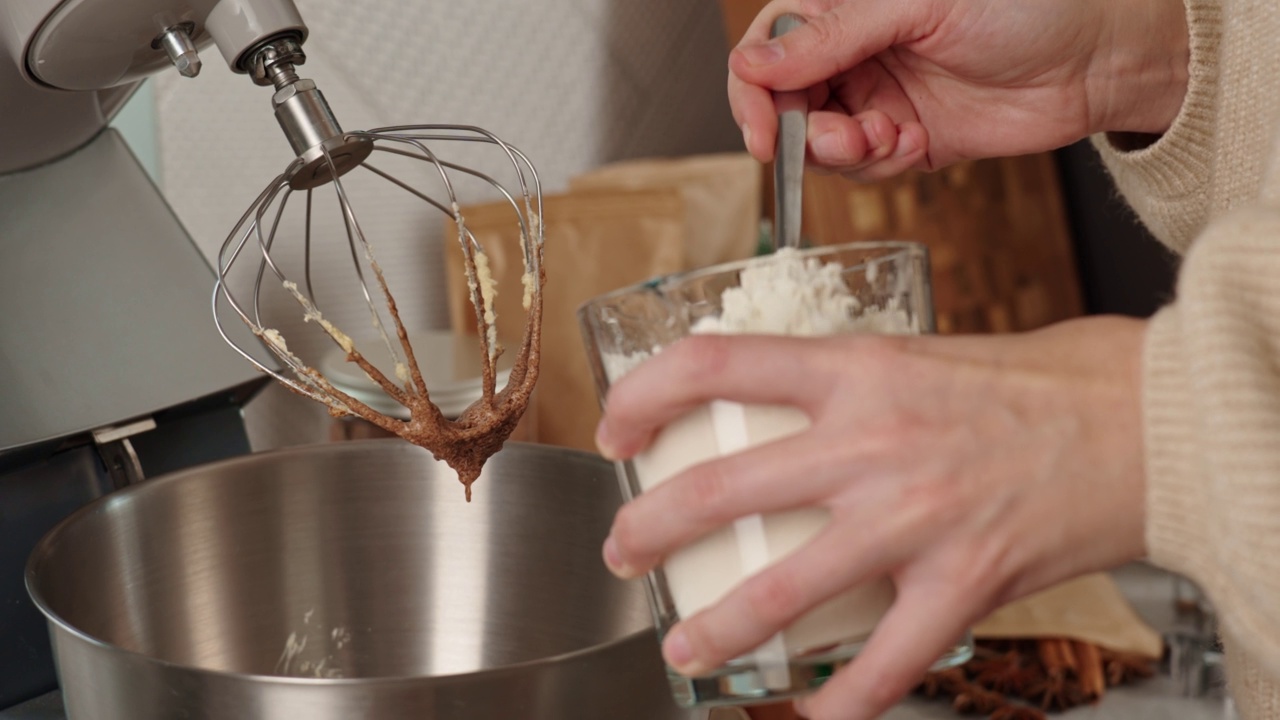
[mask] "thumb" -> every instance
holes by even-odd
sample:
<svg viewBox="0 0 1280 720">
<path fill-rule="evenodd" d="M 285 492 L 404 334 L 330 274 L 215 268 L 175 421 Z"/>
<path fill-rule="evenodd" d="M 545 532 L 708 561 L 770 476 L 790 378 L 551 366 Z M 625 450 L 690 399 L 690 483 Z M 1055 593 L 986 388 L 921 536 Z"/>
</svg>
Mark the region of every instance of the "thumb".
<svg viewBox="0 0 1280 720">
<path fill-rule="evenodd" d="M 767 40 L 745 40 L 730 55 L 730 70 L 744 81 L 774 90 L 799 90 L 828 80 L 891 47 L 921 38 L 929 34 L 938 24 L 930 10 L 932 4 L 926 0 L 847 0 L 835 8 L 809 19 L 806 24 L 778 38 Z"/>
</svg>

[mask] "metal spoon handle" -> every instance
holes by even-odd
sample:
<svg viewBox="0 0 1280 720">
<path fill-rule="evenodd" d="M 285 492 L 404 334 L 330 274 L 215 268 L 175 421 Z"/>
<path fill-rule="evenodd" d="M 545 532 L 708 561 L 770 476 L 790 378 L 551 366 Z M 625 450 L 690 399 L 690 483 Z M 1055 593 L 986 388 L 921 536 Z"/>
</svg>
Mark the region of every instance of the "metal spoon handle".
<svg viewBox="0 0 1280 720">
<path fill-rule="evenodd" d="M 773 96 L 778 113 L 778 128 L 774 172 L 774 248 L 799 247 L 801 239 L 802 192 L 806 147 L 808 101 L 807 91 L 774 92 Z M 795 14 L 784 14 L 774 21 L 771 34 L 774 39 L 806 23 L 805 19 Z"/>
</svg>

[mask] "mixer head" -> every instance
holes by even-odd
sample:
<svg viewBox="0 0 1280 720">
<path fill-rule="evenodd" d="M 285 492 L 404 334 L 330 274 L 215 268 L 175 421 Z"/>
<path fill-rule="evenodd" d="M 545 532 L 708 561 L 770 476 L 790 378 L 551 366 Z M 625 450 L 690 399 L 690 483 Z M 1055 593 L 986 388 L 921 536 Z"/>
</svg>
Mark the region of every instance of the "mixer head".
<svg viewBox="0 0 1280 720">
<path fill-rule="evenodd" d="M 453 465 L 468 488 L 486 458 L 497 450 L 522 416 L 537 377 L 543 284 L 543 233 L 541 188 L 535 168 L 524 154 L 486 130 L 466 125 L 410 125 L 344 132 L 314 82 L 298 77 L 296 67 L 306 60 L 297 38 L 285 36 L 262 45 L 248 60 L 248 72 L 256 83 L 276 87 L 272 102 L 278 120 L 297 157 L 262 191 L 228 236 L 218 256 L 213 315 L 225 340 L 249 361 L 294 391 L 326 405 L 335 416 L 354 415 L 428 448 Z M 444 418 L 432 401 L 396 302 L 359 220 L 350 186 L 354 179 L 379 182 L 381 193 L 398 194 L 452 219 L 463 251 L 481 355 L 483 397 L 457 419 Z M 520 231 L 526 324 L 506 388 L 496 388 L 498 344 L 494 307 L 495 287 L 487 256 L 466 226 L 456 189 L 461 181 L 481 183 L 505 200 Z M 352 338 L 327 318 L 311 278 L 316 223 L 335 218 L 315 209 L 328 201 L 336 205 L 360 301 L 367 307 L 375 337 L 391 360 L 391 373 L 371 363 Z M 284 337 L 264 320 L 264 299 L 268 293 L 284 291 L 308 323 L 313 323 L 392 398 L 409 410 L 409 421 L 383 415 L 338 388 L 290 349 Z M 283 364 L 283 371 L 266 366 L 233 340 L 220 320 L 219 306 L 228 305 Z M 502 172 L 486 173 L 450 159 L 449 149 L 488 145 L 500 160 Z M 234 290 L 251 284 L 232 280 L 233 275 L 252 273 L 251 289 L 243 299 Z M 301 258 L 299 278 L 283 257 Z M 302 204 L 300 216 L 290 208 Z"/>
</svg>

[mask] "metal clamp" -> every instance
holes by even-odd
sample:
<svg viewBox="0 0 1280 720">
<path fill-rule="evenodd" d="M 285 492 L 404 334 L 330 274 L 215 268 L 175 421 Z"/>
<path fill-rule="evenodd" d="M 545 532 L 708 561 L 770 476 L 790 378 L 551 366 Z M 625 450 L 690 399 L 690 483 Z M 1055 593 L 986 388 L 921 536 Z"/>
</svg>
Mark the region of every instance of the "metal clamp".
<svg viewBox="0 0 1280 720">
<path fill-rule="evenodd" d="M 138 457 L 130 439 L 134 436 L 155 429 L 157 423 L 149 417 L 122 425 L 109 426 L 92 431 L 97 450 L 116 489 L 120 489 L 144 480 L 145 476 Z"/>
</svg>

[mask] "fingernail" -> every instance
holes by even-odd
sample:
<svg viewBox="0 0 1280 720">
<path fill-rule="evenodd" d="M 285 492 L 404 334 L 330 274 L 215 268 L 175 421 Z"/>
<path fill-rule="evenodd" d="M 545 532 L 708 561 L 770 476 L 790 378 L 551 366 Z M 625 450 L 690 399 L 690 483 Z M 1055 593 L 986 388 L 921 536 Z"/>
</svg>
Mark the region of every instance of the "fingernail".
<svg viewBox="0 0 1280 720">
<path fill-rule="evenodd" d="M 812 151 L 816 157 L 830 161 L 844 161 L 844 145 L 837 131 L 829 131 L 814 138 L 812 142 Z"/>
<path fill-rule="evenodd" d="M 630 569 L 623 561 L 614 539 L 610 536 L 606 538 L 603 547 L 603 558 L 608 568 L 616 575 L 623 578 L 630 578 L 633 574 Z"/>
<path fill-rule="evenodd" d="M 897 157 L 904 157 L 916 151 L 919 147 L 918 143 L 912 135 L 902 134 L 899 139 L 894 155 Z"/>
<path fill-rule="evenodd" d="M 784 58 L 785 52 L 781 43 L 773 40 L 768 42 L 744 46 L 741 50 L 748 63 L 755 66 L 763 66 L 775 64 Z"/>
<path fill-rule="evenodd" d="M 692 670 L 693 659 L 693 653 L 686 634 L 677 627 L 666 638 L 663 644 L 663 653 L 667 662 L 678 671 L 686 673 Z"/>
<path fill-rule="evenodd" d="M 874 123 L 870 122 L 860 122 L 860 125 L 867 139 L 869 155 L 883 147 L 884 143 L 883 139 L 879 136 Z"/>
<path fill-rule="evenodd" d="M 598 425 L 595 435 L 595 443 L 601 455 L 610 460 L 616 460 L 620 459 L 609 435 L 606 422 L 602 420 Z"/>
<path fill-rule="evenodd" d="M 744 145 L 749 153 L 751 149 L 751 129 L 749 124 L 744 123 L 741 128 L 743 137 Z"/>
</svg>

